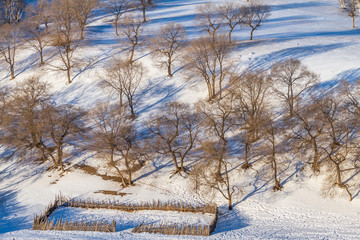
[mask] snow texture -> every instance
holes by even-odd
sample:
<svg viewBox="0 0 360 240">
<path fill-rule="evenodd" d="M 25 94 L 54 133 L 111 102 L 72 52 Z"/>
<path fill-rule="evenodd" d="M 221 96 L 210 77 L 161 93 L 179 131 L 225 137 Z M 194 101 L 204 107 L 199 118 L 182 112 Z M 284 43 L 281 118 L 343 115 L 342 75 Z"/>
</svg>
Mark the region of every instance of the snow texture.
<svg viewBox="0 0 360 240">
<path fill-rule="evenodd" d="M 191 185 L 189 179 L 179 176 L 169 179 L 172 168 L 170 160 L 156 160 L 150 163 L 134 177 L 136 186 L 122 190 L 119 183 L 103 180 L 98 176 L 86 174 L 78 169 L 70 168 L 77 163 L 85 163 L 100 166 L 99 160 L 93 154 L 74 149 L 67 149 L 76 155 L 65 160 L 70 171 L 60 177 L 59 172 L 45 170 L 51 165 L 25 164 L 17 160 L 1 161 L 11 154 L 2 147 L 0 151 L 0 239 L 138 239 L 360 239 L 360 203 L 358 193 L 354 194 L 354 199 L 351 203 L 344 196 L 337 196 L 331 199 L 321 194 L 322 176 L 304 177 L 298 168 L 292 169 L 282 177 L 283 191 L 274 193 L 268 181 L 237 169 L 232 171 L 232 177 L 242 184 L 241 191 L 234 199 L 234 211 L 228 211 L 224 199 L 216 194 L 210 199 L 195 194 L 189 190 Z M 275 62 L 296 57 L 320 76 L 324 90 L 330 88 L 340 80 L 352 81 L 360 77 L 360 29 L 351 29 L 351 20 L 334 0 L 273 0 L 265 2 L 271 5 L 271 17 L 255 32 L 253 41 L 248 41 L 250 29 L 237 29 L 233 36 L 239 45 L 232 55 L 233 61 L 237 63 L 237 69 L 239 73 L 249 67 L 269 69 Z M 209 237 L 152 235 L 147 233 L 135 234 L 130 232 L 136 224 L 165 221 L 174 222 L 205 223 L 210 220 L 207 215 L 170 212 L 148 211 L 128 213 L 104 210 L 58 209 L 52 217 L 62 216 L 69 219 L 84 218 L 117 219 L 117 233 L 38 231 L 31 230 L 33 216 L 43 211 L 47 205 L 61 191 L 65 196 L 99 199 L 115 199 L 127 202 L 154 200 L 180 200 L 188 202 L 198 202 L 215 201 L 219 206 L 219 220 L 214 233 Z M 101 78 L 107 60 L 126 54 L 127 50 L 122 39 L 115 36 L 113 27 L 109 22 L 111 16 L 99 10 L 86 30 L 87 34 L 85 42 L 75 54 L 82 62 L 74 69 L 71 85 L 66 85 L 65 73 L 55 71 L 48 66 L 38 67 L 37 54 L 25 46 L 17 56 L 16 79 L 9 82 L 9 73 L 5 62 L 0 62 L 0 87 L 12 86 L 32 75 L 37 75 L 52 84 L 52 91 L 58 104 L 67 103 L 84 106 L 91 109 L 97 101 L 105 101 L 109 96 L 97 84 Z M 143 84 L 136 111 L 140 114 L 139 121 L 145 119 L 165 102 L 177 100 L 193 103 L 202 98 L 206 98 L 207 90 L 201 80 L 185 81 L 181 63 L 176 63 L 174 78 L 167 78 L 165 70 L 159 69 L 146 48 L 136 49 L 136 60 L 144 63 L 148 69 L 147 82 Z M 145 32 L 151 36 L 156 29 L 170 21 L 184 24 L 191 39 L 199 36 L 199 28 L 194 23 L 196 6 L 205 2 L 201 0 L 158 0 L 149 12 Z M 124 196 L 111 196 L 95 193 L 100 190 L 117 190 L 128 194 Z M 47 48 L 45 61 L 56 63 L 56 51 Z M 99 171 L 108 171 L 99 167 Z M 212 2 L 224 3 L 220 0 Z"/>
</svg>

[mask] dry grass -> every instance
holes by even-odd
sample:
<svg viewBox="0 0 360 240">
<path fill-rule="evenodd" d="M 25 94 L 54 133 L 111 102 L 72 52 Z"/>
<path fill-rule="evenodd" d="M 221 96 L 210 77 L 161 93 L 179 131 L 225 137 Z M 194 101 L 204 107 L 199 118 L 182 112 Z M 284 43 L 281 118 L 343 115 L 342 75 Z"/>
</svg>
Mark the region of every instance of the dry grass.
<svg viewBox="0 0 360 240">
<path fill-rule="evenodd" d="M 111 195 L 120 196 L 124 196 L 130 193 L 120 193 L 116 191 L 104 190 L 100 190 L 93 193 L 101 193 L 105 195 Z"/>
<path fill-rule="evenodd" d="M 86 173 L 90 175 L 95 175 L 101 177 L 103 180 L 110 181 L 108 180 L 120 183 L 122 183 L 122 179 L 120 177 L 104 175 L 97 172 L 97 169 L 91 166 L 85 165 L 79 165 L 75 167 L 79 169 L 80 169 Z"/>
</svg>

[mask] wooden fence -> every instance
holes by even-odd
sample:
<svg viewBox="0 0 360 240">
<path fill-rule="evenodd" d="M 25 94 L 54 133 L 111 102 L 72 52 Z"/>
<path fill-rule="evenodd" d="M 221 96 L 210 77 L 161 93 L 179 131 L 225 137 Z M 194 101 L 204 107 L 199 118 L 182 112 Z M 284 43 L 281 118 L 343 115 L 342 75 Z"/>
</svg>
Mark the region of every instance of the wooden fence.
<svg viewBox="0 0 360 240">
<path fill-rule="evenodd" d="M 176 201 L 169 201 L 165 202 L 159 201 L 155 201 L 135 203 L 124 203 L 117 201 L 99 201 L 79 199 L 70 199 L 63 205 L 65 206 L 81 208 L 101 208 L 118 210 L 132 212 L 132 211 L 151 210 L 174 211 L 182 212 L 205 213 L 216 214 L 217 210 L 217 204 L 195 204 L 197 205 Z"/>
<path fill-rule="evenodd" d="M 132 231 L 134 233 L 141 233 L 143 232 L 160 234 L 171 235 L 185 235 L 206 236 L 210 236 L 211 233 L 215 230 L 218 217 L 218 213 L 217 206 L 212 214 L 213 213 L 215 215 L 210 224 L 211 225 L 191 225 L 181 224 L 183 225 L 175 224 L 170 224 L 172 225 L 164 224 L 139 224 L 141 225 L 135 227 Z"/>
<path fill-rule="evenodd" d="M 118 210 L 130 212 L 134 211 L 149 210 L 176 211 L 181 212 L 206 213 L 214 214 L 215 215 L 210 225 L 183 225 L 174 224 L 170 225 L 166 224 L 159 225 L 149 224 L 141 224 L 134 228 L 132 232 L 137 233 L 145 232 L 172 235 L 194 235 L 209 236 L 214 230 L 216 226 L 218 215 L 217 204 L 191 204 L 178 201 L 169 201 L 165 202 L 159 201 L 154 201 L 135 203 L 122 203 L 118 201 L 97 201 L 72 198 L 74 199 L 65 198 L 60 194 L 56 196 L 55 201 L 50 204 L 43 213 L 34 217 L 33 224 L 33 230 L 50 230 L 73 231 L 88 231 L 111 232 L 115 232 L 116 224 L 114 220 L 110 223 L 103 221 L 84 222 L 63 220 L 62 219 L 49 221 L 48 218 L 59 206 L 68 207 L 86 208 L 109 209 Z"/>
<path fill-rule="evenodd" d="M 154 224 L 140 224 L 139 226 L 135 227 L 132 231 L 132 233 L 143 233 L 143 232 L 159 234 L 174 235 L 191 235 L 204 236 L 208 236 L 211 234 L 209 226 L 203 225 L 194 226 L 194 225 L 182 225 L 172 224 L 173 225 L 162 224 L 158 225 Z"/>
<path fill-rule="evenodd" d="M 64 221 L 60 218 L 59 220 L 55 221 L 56 220 L 48 221 L 48 220 L 37 222 L 39 221 L 34 221 L 33 228 L 33 230 L 48 230 L 69 231 L 88 231 L 109 232 L 115 232 L 116 227 L 116 223 L 114 219 L 111 224 L 106 221 L 94 221 L 90 222 L 78 221 L 72 221 L 64 220 Z"/>
</svg>

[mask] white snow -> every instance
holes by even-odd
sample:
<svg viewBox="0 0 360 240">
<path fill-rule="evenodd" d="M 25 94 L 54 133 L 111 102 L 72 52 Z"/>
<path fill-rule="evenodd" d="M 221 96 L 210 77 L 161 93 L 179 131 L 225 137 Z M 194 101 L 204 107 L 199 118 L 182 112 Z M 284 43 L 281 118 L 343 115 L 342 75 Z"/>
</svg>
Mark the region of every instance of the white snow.
<svg viewBox="0 0 360 240">
<path fill-rule="evenodd" d="M 323 195 L 321 191 L 324 179 L 322 175 L 314 176 L 296 169 L 290 169 L 280 177 L 285 184 L 282 192 L 273 193 L 271 182 L 250 172 L 236 169 L 232 173 L 232 178 L 237 181 L 242 192 L 234 198 L 234 211 L 227 211 L 226 202 L 221 196 L 216 195 L 210 198 L 199 196 L 190 191 L 191 183 L 188 178 L 177 176 L 169 179 L 172 168 L 170 160 L 158 159 L 150 163 L 135 176 L 135 187 L 121 189 L 119 183 L 103 180 L 98 176 L 86 174 L 78 169 L 72 168 L 61 177 L 57 171 L 45 171 L 51 165 L 25 164 L 18 160 L 3 161 L 8 154 L 0 147 L 0 239 L 179 239 L 179 236 L 170 236 L 130 233 L 136 223 L 158 221 L 204 223 L 209 220 L 207 215 L 162 212 L 122 213 L 104 210 L 60 209 L 53 216 L 63 215 L 71 219 L 82 218 L 90 219 L 94 217 L 111 220 L 117 218 L 117 233 L 38 231 L 31 230 L 33 216 L 43 211 L 45 207 L 61 191 L 65 196 L 100 199 L 115 199 L 127 202 L 136 202 L 156 199 L 165 200 L 181 200 L 187 202 L 202 202 L 215 201 L 219 206 L 219 220 L 214 233 L 209 237 L 181 236 L 181 239 L 359 239 L 360 231 L 360 204 L 359 193 L 354 193 L 354 200 L 350 203 L 345 195 L 340 194 L 332 198 Z M 238 46 L 232 55 L 237 64 L 237 71 L 241 72 L 248 67 L 268 69 L 276 61 L 292 58 L 298 58 L 312 70 L 319 74 L 324 88 L 330 87 L 334 82 L 344 79 L 352 81 L 360 77 L 360 29 L 351 29 L 351 18 L 338 6 L 338 1 L 330 0 L 274 0 L 265 2 L 271 5 L 272 15 L 254 34 L 255 41 L 248 41 L 250 29 L 237 29 L 232 38 L 238 39 Z M 66 85 L 65 73 L 53 71 L 50 66 L 38 67 L 37 55 L 25 46 L 17 57 L 16 80 L 10 82 L 7 66 L 4 62 L 0 62 L 0 83 L 2 87 L 11 86 L 35 74 L 52 84 L 57 103 L 70 103 L 91 108 L 98 101 L 105 101 L 109 96 L 97 84 L 108 59 L 126 54 L 127 49 L 121 40 L 115 36 L 113 27 L 107 22 L 111 17 L 100 12 L 90 23 L 85 42 L 75 54 L 83 63 L 73 71 L 73 83 Z M 159 69 L 146 48 L 142 47 L 136 51 L 136 58 L 148 67 L 147 81 L 143 87 L 137 110 L 140 115 L 139 121 L 145 119 L 165 102 L 177 99 L 192 103 L 206 96 L 206 86 L 200 81 L 185 81 L 185 74 L 178 62 L 174 77 L 167 79 L 165 69 Z M 185 24 L 191 38 L 197 37 L 199 28 L 194 26 L 195 8 L 205 0 L 155 0 L 156 5 L 148 14 L 149 23 L 146 24 L 146 33 L 150 35 L 161 25 L 171 21 Z M 73 158 L 67 158 L 66 162 L 74 164 L 82 161 L 97 167 L 101 161 L 90 153 L 80 153 Z M 128 193 L 124 196 L 112 196 L 95 193 L 100 190 L 113 190 Z M 56 58 L 54 50 L 48 48 L 46 60 L 52 63 Z M 220 0 L 214 1 L 220 3 L 225 2 Z"/>
</svg>

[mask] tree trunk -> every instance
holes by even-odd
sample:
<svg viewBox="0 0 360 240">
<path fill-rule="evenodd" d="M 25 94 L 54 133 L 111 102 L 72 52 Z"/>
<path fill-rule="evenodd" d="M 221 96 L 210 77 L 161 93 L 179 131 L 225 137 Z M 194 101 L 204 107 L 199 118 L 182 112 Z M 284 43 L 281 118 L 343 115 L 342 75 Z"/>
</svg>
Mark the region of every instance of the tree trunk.
<svg viewBox="0 0 360 240">
<path fill-rule="evenodd" d="M 129 62 L 132 63 L 133 63 L 133 59 L 134 53 L 135 45 L 133 45 L 130 51 L 130 55 Z"/>
<path fill-rule="evenodd" d="M 39 51 L 40 57 L 40 66 L 44 65 L 43 55 L 43 51 L 41 50 Z"/>
<path fill-rule="evenodd" d="M 71 79 L 70 72 L 70 68 L 67 68 L 66 72 L 67 70 L 67 83 L 70 84 L 71 84 Z"/>
<path fill-rule="evenodd" d="M 231 210 L 233 209 L 232 204 L 232 198 L 230 194 L 228 201 L 228 209 Z"/>
<path fill-rule="evenodd" d="M 229 34 L 228 32 L 229 43 L 231 44 L 232 43 L 232 39 L 231 38 L 233 29 L 234 28 L 230 29 Z"/>
<path fill-rule="evenodd" d="M 212 81 L 212 98 L 215 98 L 216 94 L 216 88 L 215 90 L 216 84 L 216 82 L 214 78 Z"/>
<path fill-rule="evenodd" d="M 11 76 L 11 80 L 15 79 L 14 66 L 14 64 L 11 64 L 10 67 Z"/>
<path fill-rule="evenodd" d="M 312 139 L 313 144 L 314 156 L 313 162 L 312 164 L 312 168 L 315 173 L 319 173 L 320 172 L 319 153 L 318 148 L 316 142 L 316 140 L 314 139 Z"/>
<path fill-rule="evenodd" d="M 352 18 L 353 29 L 354 27 L 355 29 L 355 14 Z"/>
<path fill-rule="evenodd" d="M 245 153 L 244 164 L 240 167 L 243 169 L 247 169 L 251 168 L 251 164 L 248 163 L 249 154 L 250 150 L 250 144 L 246 139 L 245 144 Z"/>
<path fill-rule="evenodd" d="M 176 173 L 180 172 L 180 169 L 177 162 L 177 158 L 175 154 L 172 150 L 170 150 L 171 155 L 172 156 L 175 167 L 175 171 Z M 168 145 L 169 149 L 171 149 L 171 147 L 169 142 Z"/>
<path fill-rule="evenodd" d="M 142 7 L 143 17 L 143 22 L 144 22 L 148 21 L 146 19 L 146 7 L 144 6 Z"/>
<path fill-rule="evenodd" d="M 80 30 L 80 40 L 84 40 L 84 27 L 81 27 Z"/>
<path fill-rule="evenodd" d="M 226 148 L 227 142 L 225 139 L 222 139 L 223 142 L 220 156 L 218 166 L 217 173 L 217 177 L 220 179 L 222 179 L 221 174 L 221 165 L 223 164 L 224 160 L 224 153 L 226 152 Z"/>
<path fill-rule="evenodd" d="M 167 67 L 168 72 L 168 76 L 170 77 L 174 76 L 172 74 L 171 64 L 171 60 L 169 60 Z"/>
<path fill-rule="evenodd" d="M 130 109 L 131 116 L 134 120 L 136 117 L 136 115 L 134 111 L 133 97 L 130 95 L 128 97 L 128 102 Z"/>
<path fill-rule="evenodd" d="M 255 30 L 255 28 L 252 28 L 250 38 L 250 40 L 253 40 L 253 33 Z"/>
<path fill-rule="evenodd" d="M 115 21 L 114 25 L 115 24 L 116 37 L 117 36 L 119 36 L 118 29 L 118 17 Z"/>
<path fill-rule="evenodd" d="M 57 146 L 58 163 L 58 164 L 60 167 L 62 172 L 65 172 L 63 165 L 63 156 L 62 143 L 59 143 Z"/>
</svg>

